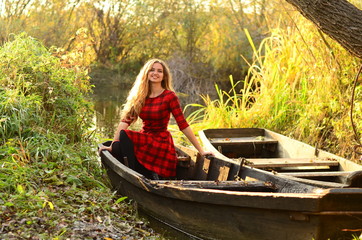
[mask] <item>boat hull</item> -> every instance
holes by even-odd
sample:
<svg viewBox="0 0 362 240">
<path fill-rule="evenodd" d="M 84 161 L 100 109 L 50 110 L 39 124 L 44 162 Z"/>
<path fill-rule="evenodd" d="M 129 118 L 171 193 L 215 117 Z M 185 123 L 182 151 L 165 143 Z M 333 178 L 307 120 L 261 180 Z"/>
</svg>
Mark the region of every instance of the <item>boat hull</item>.
<svg viewBox="0 0 362 240">
<path fill-rule="evenodd" d="M 362 227 L 362 217 L 360 203 L 362 199 L 362 191 L 358 189 L 352 189 L 320 190 L 323 192 L 297 193 L 250 192 L 219 190 L 183 186 L 179 181 L 157 181 L 149 180 L 120 163 L 108 152 L 104 151 L 101 155 L 103 164 L 111 181 L 112 185 L 121 195 L 130 197 L 137 202 L 138 206 L 153 217 L 167 223 L 177 229 L 203 239 L 244 239 L 273 240 L 278 239 L 282 240 L 297 239 L 350 239 L 352 234 L 344 229 L 354 230 Z M 344 201 L 345 205 L 341 206 L 340 201 Z"/>
</svg>

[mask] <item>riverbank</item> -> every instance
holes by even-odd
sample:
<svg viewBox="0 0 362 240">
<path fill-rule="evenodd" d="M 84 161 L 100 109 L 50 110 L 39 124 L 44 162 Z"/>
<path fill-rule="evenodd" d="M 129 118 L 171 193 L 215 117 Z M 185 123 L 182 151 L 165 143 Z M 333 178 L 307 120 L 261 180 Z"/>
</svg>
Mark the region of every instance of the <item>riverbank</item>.
<svg viewBox="0 0 362 240">
<path fill-rule="evenodd" d="M 20 34 L 0 48 L 0 176 L 0 239 L 163 239 L 162 235 L 150 228 L 147 222 L 139 218 L 131 200 L 114 195 L 99 161 L 97 150 L 98 138 L 93 126 L 93 107 L 87 96 L 91 89 L 87 69 L 75 61 L 74 55 L 65 55 L 57 56 L 58 52 L 52 52 L 44 47 L 41 43 L 25 34 Z"/>
</svg>

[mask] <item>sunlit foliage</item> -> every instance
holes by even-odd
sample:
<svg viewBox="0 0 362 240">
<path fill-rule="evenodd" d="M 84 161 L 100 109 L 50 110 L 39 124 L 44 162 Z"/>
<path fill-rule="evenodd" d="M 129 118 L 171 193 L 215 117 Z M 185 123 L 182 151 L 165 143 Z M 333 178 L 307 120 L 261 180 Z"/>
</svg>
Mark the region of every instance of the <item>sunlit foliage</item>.
<svg viewBox="0 0 362 240">
<path fill-rule="evenodd" d="M 360 160 L 353 152 L 353 148 L 359 136 L 354 136 L 350 119 L 351 97 L 353 82 L 361 61 L 352 56 L 340 46 L 317 30 L 315 26 L 298 14 L 291 14 L 288 20 L 292 23 L 288 26 L 280 25 L 270 29 L 270 36 L 264 39 L 258 48 L 254 43 L 252 37 L 248 38 L 253 51 L 253 62 L 247 62 L 250 66 L 247 77 L 241 82 L 232 83 L 232 90 L 222 90 L 215 86 L 219 96 L 215 101 L 204 95 L 204 104 L 197 106 L 201 108 L 190 117 L 191 122 L 194 118 L 200 125 L 196 128 L 225 127 L 261 127 L 278 131 L 316 146 L 342 155 L 346 157 L 355 157 Z M 360 119 L 361 113 L 360 103 L 361 99 L 361 88 L 357 87 L 356 92 L 355 109 L 353 115 L 360 135 L 362 128 Z M 249 36 L 247 29 L 245 34 Z"/>
</svg>

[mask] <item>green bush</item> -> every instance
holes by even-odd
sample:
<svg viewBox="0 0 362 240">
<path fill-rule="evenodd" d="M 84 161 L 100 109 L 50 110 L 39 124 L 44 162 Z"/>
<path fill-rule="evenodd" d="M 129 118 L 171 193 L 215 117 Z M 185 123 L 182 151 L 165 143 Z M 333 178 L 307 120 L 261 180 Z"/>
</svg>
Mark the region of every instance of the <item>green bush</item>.
<svg viewBox="0 0 362 240">
<path fill-rule="evenodd" d="M 80 141 L 86 137 L 84 134 L 88 131 L 92 123 L 91 119 L 92 115 L 92 106 L 91 102 L 87 100 L 86 96 L 91 90 L 91 86 L 88 81 L 89 79 L 86 69 L 69 65 L 66 61 L 66 55 L 61 58 L 55 56 L 56 49 L 48 50 L 37 40 L 24 34 L 13 36 L 13 41 L 6 43 L 0 50 L 0 97 L 1 129 L 0 136 L 3 141 L 10 138 L 19 137 L 23 139 L 35 135 L 46 133 L 50 128 L 53 133 L 65 135 L 68 143 L 74 143 Z"/>
<path fill-rule="evenodd" d="M 125 226 L 131 230 L 136 221 L 132 206 L 122 201 L 117 201 L 109 188 L 95 151 L 95 141 L 90 129 L 92 125 L 93 107 L 87 96 L 91 88 L 86 66 L 77 63 L 77 52 L 65 53 L 55 48 L 48 50 L 37 40 L 25 34 L 13 35 L 13 40 L 0 48 L 0 212 L 1 237 L 5 239 L 72 239 L 95 238 L 99 235 L 104 236 L 123 236 L 131 234 L 138 240 L 148 233 L 143 230 L 115 231 L 113 225 L 120 229 Z M 77 225 L 87 227 L 86 233 L 77 229 Z M 99 222 L 102 222 L 102 231 L 99 231 Z"/>
</svg>

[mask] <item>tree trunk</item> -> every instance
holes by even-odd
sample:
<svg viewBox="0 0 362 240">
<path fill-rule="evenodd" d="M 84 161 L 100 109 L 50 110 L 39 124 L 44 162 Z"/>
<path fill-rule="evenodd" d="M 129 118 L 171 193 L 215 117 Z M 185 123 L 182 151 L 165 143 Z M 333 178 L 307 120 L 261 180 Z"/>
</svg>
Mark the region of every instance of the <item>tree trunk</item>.
<svg viewBox="0 0 362 240">
<path fill-rule="evenodd" d="M 345 0 L 285 0 L 297 8 L 305 17 L 311 21 L 326 34 L 339 43 L 353 55 L 362 58 L 362 11 L 352 4 Z"/>
</svg>

